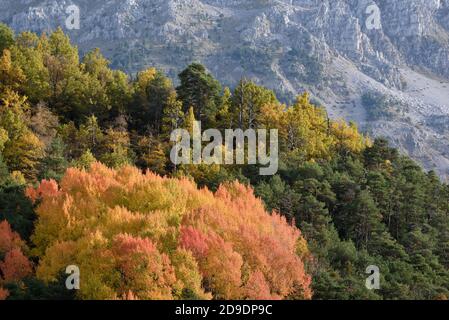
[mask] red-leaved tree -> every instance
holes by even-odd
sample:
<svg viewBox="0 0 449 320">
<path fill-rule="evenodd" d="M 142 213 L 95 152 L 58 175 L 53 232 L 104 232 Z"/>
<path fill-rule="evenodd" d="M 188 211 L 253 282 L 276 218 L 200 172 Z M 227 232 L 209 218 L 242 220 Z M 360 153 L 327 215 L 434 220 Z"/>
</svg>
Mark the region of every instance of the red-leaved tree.
<svg viewBox="0 0 449 320">
<path fill-rule="evenodd" d="M 23 251 L 26 247 L 25 243 L 21 240 L 19 235 L 11 229 L 11 227 L 7 221 L 2 221 L 0 224 L 0 254 L 3 258 L 4 261 L 0 260 L 0 301 L 6 299 L 9 295 L 8 290 L 4 289 L 1 285 L 7 283 L 18 282 L 31 274 L 33 270 L 31 262 L 28 259 L 23 253 Z"/>
</svg>

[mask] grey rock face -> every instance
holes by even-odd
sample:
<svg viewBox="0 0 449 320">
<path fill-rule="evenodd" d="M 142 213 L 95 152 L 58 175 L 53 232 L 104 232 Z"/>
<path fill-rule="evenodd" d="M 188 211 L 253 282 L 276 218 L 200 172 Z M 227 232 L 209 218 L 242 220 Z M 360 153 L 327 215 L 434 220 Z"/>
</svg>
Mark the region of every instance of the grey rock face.
<svg viewBox="0 0 449 320">
<path fill-rule="evenodd" d="M 444 178 L 449 176 L 449 0 L 110 0 L 98 1 L 76 0 L 1 0 L 0 5 L 0 20 L 7 23 L 17 31 L 31 30 L 40 32 L 65 26 L 66 8 L 72 4 L 79 6 L 81 13 L 81 29 L 68 32 L 83 52 L 99 46 L 116 67 L 135 72 L 150 65 L 156 65 L 174 76 L 191 61 L 202 61 L 223 83 L 233 86 L 243 75 L 276 90 L 285 100 L 304 90 L 310 90 L 317 100 L 326 105 L 331 116 L 355 120 L 361 124 L 362 128 L 375 135 L 387 136 L 394 144 L 419 161 L 428 169 L 436 169 Z M 368 9 L 374 5 L 380 9 L 380 28 L 370 28 L 367 22 L 373 12 Z M 365 103 L 367 94 L 377 97 L 374 104 Z"/>
</svg>

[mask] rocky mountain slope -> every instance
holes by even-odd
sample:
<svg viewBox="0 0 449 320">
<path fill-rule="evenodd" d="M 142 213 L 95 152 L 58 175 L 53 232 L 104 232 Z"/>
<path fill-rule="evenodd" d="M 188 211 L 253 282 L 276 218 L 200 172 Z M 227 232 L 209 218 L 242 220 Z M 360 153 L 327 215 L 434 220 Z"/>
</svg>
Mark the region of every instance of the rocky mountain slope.
<svg viewBox="0 0 449 320">
<path fill-rule="evenodd" d="M 67 30 L 83 52 L 99 46 L 115 67 L 134 72 L 153 64 L 174 76 L 191 61 L 201 61 L 221 81 L 232 86 L 242 77 L 247 77 L 276 90 L 283 99 L 292 99 L 295 93 L 309 89 L 317 101 L 327 106 L 330 116 L 355 120 L 367 131 L 376 136 L 386 136 L 398 147 L 422 163 L 426 168 L 438 171 L 442 177 L 449 178 L 449 0 L 109 0 L 99 1 L 71 0 L 0 0 L 0 21 L 7 23 L 17 31 L 30 30 L 39 32 L 66 25 L 67 7 L 73 3 L 80 8 L 80 30 Z M 378 8 L 380 13 L 379 20 L 372 19 Z"/>
</svg>

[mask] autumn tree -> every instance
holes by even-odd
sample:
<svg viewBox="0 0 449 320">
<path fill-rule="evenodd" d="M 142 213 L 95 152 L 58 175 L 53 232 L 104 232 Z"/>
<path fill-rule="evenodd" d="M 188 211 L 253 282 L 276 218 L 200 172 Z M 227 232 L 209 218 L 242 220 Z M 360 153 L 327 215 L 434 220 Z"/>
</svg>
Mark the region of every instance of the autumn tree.
<svg viewBox="0 0 449 320">
<path fill-rule="evenodd" d="M 41 258 L 37 272 L 38 278 L 51 283 L 67 264 L 75 264 L 82 268 L 85 284 L 77 296 L 84 298 L 180 299 L 189 297 L 230 299 L 267 297 L 279 299 L 290 297 L 311 298 L 310 279 L 305 270 L 304 262 L 310 254 L 300 232 L 275 213 L 269 216 L 260 200 L 254 197 L 252 190 L 237 183 L 221 186 L 215 194 L 205 189 L 199 190 L 190 180 L 162 178 L 149 172 L 144 174 L 134 167 L 123 167 L 115 171 L 95 162 L 87 171 L 69 168 L 59 185 L 52 181 L 43 181 L 37 189 L 29 189 L 28 193 L 34 201 L 39 200 L 37 211 L 39 216 L 33 241 L 36 246 L 34 253 Z M 264 292 L 259 295 L 254 294 L 255 288 L 263 288 Z M 54 210 L 64 210 L 64 215 L 54 215 Z"/>
<path fill-rule="evenodd" d="M 0 301 L 2 300 L 6 300 L 6 299 L 9 295 L 9 294 L 8 290 L 1 287 L 0 288 Z"/>
<path fill-rule="evenodd" d="M 30 117 L 29 122 L 29 126 L 32 131 L 44 144 L 47 149 L 55 137 L 59 126 L 59 121 L 57 116 L 53 113 L 52 113 L 48 107 L 41 103 L 36 106 L 37 107 L 32 108 Z"/>
<path fill-rule="evenodd" d="M 27 249 L 25 244 L 17 233 L 13 231 L 7 221 L 2 221 L 0 224 L 0 300 L 5 299 L 10 295 L 9 291 L 1 287 L 14 283 L 18 283 L 33 273 L 32 266 L 27 257 L 23 254 L 23 250 Z"/>
<path fill-rule="evenodd" d="M 11 58 L 11 54 L 10 50 L 6 49 L 2 53 L 0 57 L 0 94 L 4 93 L 8 90 L 15 90 L 15 91 L 19 90 L 24 83 L 26 78 L 21 68 L 14 65 Z"/>
<path fill-rule="evenodd" d="M 22 70 L 26 78 L 26 80 L 20 88 L 20 93 L 28 97 L 30 103 L 48 102 L 51 95 L 50 82 L 50 72 L 46 64 L 50 56 L 48 38 L 44 33 L 41 37 L 33 33 L 29 32 L 23 32 L 16 37 L 16 42 L 15 46 L 11 47 L 11 55 L 15 65 Z"/>
<path fill-rule="evenodd" d="M 6 282 L 18 281 L 22 279 L 31 274 L 32 270 L 31 264 L 27 258 L 24 255 L 20 249 L 15 248 L 6 253 L 3 262 L 0 262 L 0 269 L 3 276 L 3 281 Z"/>
<path fill-rule="evenodd" d="M 230 112 L 231 112 L 233 119 L 233 124 L 238 128 L 244 129 L 253 128 L 258 128 L 257 120 L 258 120 L 261 110 L 264 105 L 272 105 L 278 103 L 274 92 L 263 87 L 259 86 L 252 81 L 242 79 L 234 90 Z"/>
<path fill-rule="evenodd" d="M 80 66 L 81 70 L 88 75 L 93 96 L 95 99 L 89 112 L 95 115 L 99 118 L 101 123 L 125 113 L 132 94 L 132 89 L 128 79 L 127 75 L 120 71 L 112 70 L 109 67 L 110 62 L 104 58 L 99 49 L 95 49 L 85 55 Z"/>
<path fill-rule="evenodd" d="M 8 136 L 8 140 L 4 144 L 3 157 L 11 171 L 20 171 L 29 179 L 35 179 L 37 174 L 39 160 L 43 157 L 44 149 L 43 143 L 31 131 L 27 125 L 27 114 L 29 107 L 25 98 L 12 91 L 7 91 L 0 101 L 0 126 Z"/>
<path fill-rule="evenodd" d="M 124 131 L 115 130 L 110 127 L 106 132 L 103 139 L 102 144 L 102 153 L 99 159 L 105 164 L 111 167 L 117 167 L 132 163 L 133 159 L 133 155 L 130 148 L 130 139 L 128 133 Z"/>
</svg>

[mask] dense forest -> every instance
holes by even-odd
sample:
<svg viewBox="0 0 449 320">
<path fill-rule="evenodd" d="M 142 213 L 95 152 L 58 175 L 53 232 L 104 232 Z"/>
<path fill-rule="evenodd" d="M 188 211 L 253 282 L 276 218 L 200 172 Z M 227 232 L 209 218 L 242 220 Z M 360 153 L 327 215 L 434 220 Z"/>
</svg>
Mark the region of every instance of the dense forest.
<svg viewBox="0 0 449 320">
<path fill-rule="evenodd" d="M 445 299 L 449 297 L 449 186 L 441 182 L 435 173 L 423 171 L 419 165 L 393 148 L 382 138 L 372 139 L 359 132 L 356 124 L 328 118 L 324 107 L 312 104 L 307 93 L 300 94 L 291 106 L 280 103 L 274 92 L 243 78 L 235 88 L 224 88 L 201 64 L 193 63 L 180 73 L 177 86 L 160 70 L 150 68 L 132 76 L 111 68 L 98 49 L 81 56 L 61 29 L 42 35 L 26 32 L 16 35 L 5 24 L 0 27 L 0 299 L 409 299 Z M 200 120 L 204 128 L 279 129 L 279 172 L 274 176 L 260 176 L 257 165 L 172 165 L 170 134 L 176 128 L 191 130 L 193 120 Z M 65 286 L 67 265 L 79 265 L 82 279 L 80 291 L 68 291 Z M 382 284 L 379 290 L 368 290 L 365 285 L 366 268 L 371 265 L 379 266 Z"/>
</svg>

